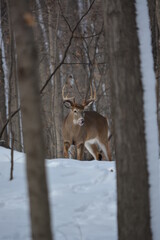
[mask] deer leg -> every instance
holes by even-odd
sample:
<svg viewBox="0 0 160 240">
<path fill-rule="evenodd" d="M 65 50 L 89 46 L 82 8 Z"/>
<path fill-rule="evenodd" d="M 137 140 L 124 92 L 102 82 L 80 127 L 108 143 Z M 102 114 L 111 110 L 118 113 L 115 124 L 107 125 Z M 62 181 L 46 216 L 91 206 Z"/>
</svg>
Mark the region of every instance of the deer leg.
<svg viewBox="0 0 160 240">
<path fill-rule="evenodd" d="M 92 151 L 92 153 L 91 153 L 93 157 L 93 154 L 94 154 L 95 158 L 94 158 L 95 160 L 101 160 L 102 158 L 101 154 L 100 153 L 96 144 L 91 144 L 90 147 Z M 92 153 L 94 153 L 92 154 Z"/>
<path fill-rule="evenodd" d="M 64 142 L 64 156 L 65 158 L 69 158 L 68 150 L 70 146 L 70 143 L 68 142 Z"/>
<path fill-rule="evenodd" d="M 85 144 L 86 149 L 88 150 L 90 154 L 94 157 L 95 160 L 100 160 L 101 159 L 100 156 L 98 149 L 96 144 L 92 144 L 88 142 L 90 141 L 86 141 Z"/>
<path fill-rule="evenodd" d="M 109 143 L 107 141 L 106 147 L 109 161 L 112 161 L 112 157 L 111 152 L 109 147 Z"/>
<path fill-rule="evenodd" d="M 101 143 L 100 141 L 99 145 L 103 152 L 107 160 L 111 161 L 112 160 L 111 158 L 111 154 L 108 143 L 109 142 L 105 143 Z"/>
<path fill-rule="evenodd" d="M 84 144 L 79 144 L 77 147 L 77 158 L 78 160 L 82 160 L 84 151 Z"/>
</svg>

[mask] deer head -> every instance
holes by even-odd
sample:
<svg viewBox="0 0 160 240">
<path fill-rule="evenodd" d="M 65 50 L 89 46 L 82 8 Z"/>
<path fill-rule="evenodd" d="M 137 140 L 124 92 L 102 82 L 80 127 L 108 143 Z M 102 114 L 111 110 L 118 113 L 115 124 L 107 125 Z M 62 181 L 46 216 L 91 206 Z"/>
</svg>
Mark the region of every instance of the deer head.
<svg viewBox="0 0 160 240">
<path fill-rule="evenodd" d="M 75 97 L 71 97 L 69 98 L 68 96 L 64 96 L 65 85 L 64 84 L 62 91 L 63 102 L 65 106 L 66 107 L 71 109 L 71 113 L 73 117 L 73 123 L 76 125 L 83 126 L 83 125 L 85 121 L 85 111 L 96 99 L 96 91 L 95 86 L 93 90 L 91 86 L 90 88 L 91 90 L 91 94 L 89 99 L 88 100 L 84 100 L 83 99 L 82 104 L 77 104 L 75 101 Z"/>
</svg>

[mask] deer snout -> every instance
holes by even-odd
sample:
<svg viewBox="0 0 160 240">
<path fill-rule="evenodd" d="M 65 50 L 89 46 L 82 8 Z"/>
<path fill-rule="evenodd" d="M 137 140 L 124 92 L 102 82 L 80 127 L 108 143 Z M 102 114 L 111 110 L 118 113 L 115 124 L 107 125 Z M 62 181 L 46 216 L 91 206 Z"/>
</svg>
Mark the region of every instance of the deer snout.
<svg viewBox="0 0 160 240">
<path fill-rule="evenodd" d="M 78 123 L 80 126 L 83 126 L 84 122 L 84 118 L 79 118 Z"/>
</svg>

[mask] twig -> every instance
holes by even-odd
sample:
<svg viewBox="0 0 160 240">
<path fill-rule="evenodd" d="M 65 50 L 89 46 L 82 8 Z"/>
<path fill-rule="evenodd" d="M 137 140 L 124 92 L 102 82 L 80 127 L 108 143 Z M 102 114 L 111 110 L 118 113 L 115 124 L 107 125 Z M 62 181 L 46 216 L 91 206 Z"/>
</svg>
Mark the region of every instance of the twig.
<svg viewBox="0 0 160 240">
<path fill-rule="evenodd" d="M 13 176 L 14 162 L 14 134 L 12 130 L 12 142 L 11 146 L 12 144 L 11 149 L 11 162 L 10 175 L 10 181 L 13 180 Z"/>
<path fill-rule="evenodd" d="M 62 17 L 63 17 L 70 31 L 72 32 L 71 26 L 70 25 L 67 19 L 64 15 L 63 12 L 62 7 L 59 0 L 58 0 L 58 4 L 61 12 L 62 13 Z"/>
</svg>

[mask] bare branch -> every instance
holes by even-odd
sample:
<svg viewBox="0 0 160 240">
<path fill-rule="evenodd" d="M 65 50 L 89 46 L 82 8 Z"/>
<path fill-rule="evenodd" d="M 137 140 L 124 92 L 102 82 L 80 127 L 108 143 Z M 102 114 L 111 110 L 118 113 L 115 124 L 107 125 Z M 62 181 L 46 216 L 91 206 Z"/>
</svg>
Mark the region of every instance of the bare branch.
<svg viewBox="0 0 160 240">
<path fill-rule="evenodd" d="M 79 25 L 83 19 L 88 13 L 92 7 L 93 3 L 94 5 L 95 0 L 93 0 L 90 6 L 86 12 L 82 16 L 79 20 L 76 25 L 72 31 L 72 33 L 66 49 L 64 53 L 63 57 L 61 61 L 57 66 L 53 72 L 46 81 L 42 88 L 41 87 L 40 94 L 42 94 L 47 85 L 53 76 L 61 66 L 64 62 L 66 58 L 68 51 L 71 45 L 72 41 L 74 37 L 74 34 Z"/>
<path fill-rule="evenodd" d="M 64 19 L 70 31 L 72 32 L 71 26 L 70 25 L 67 19 L 64 15 L 63 12 L 62 7 L 59 0 L 58 1 L 58 3 L 62 16 Z"/>
<path fill-rule="evenodd" d="M 20 110 L 20 108 L 17 109 L 17 110 L 12 113 L 6 121 L 6 122 L 3 127 L 0 133 L 0 139 L 1 139 L 6 127 L 7 127 L 8 124 L 11 120 Z"/>
</svg>

